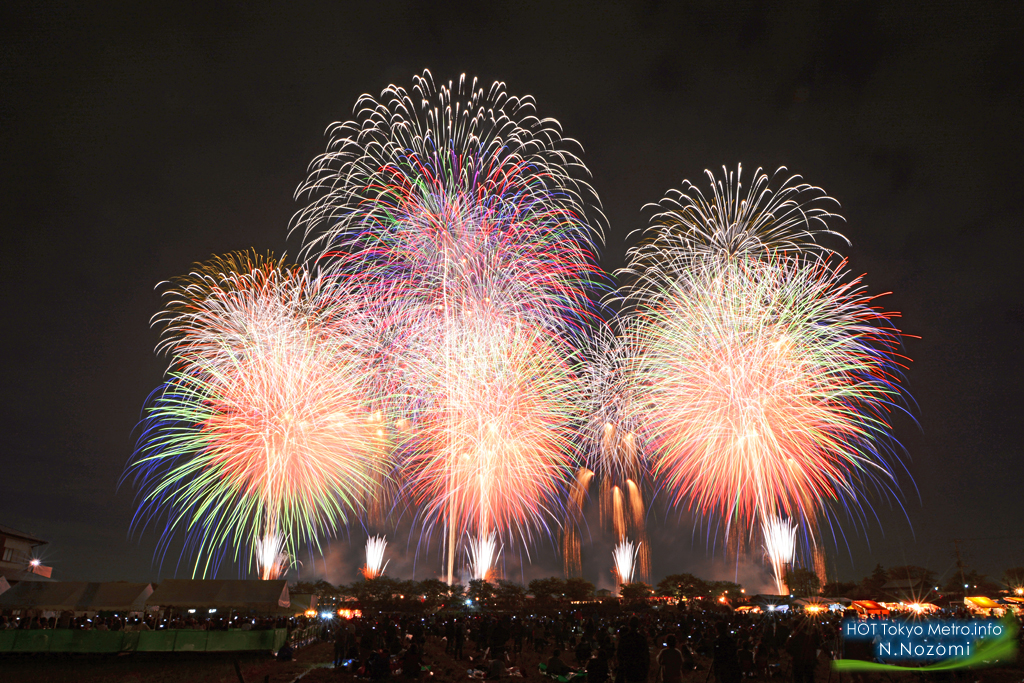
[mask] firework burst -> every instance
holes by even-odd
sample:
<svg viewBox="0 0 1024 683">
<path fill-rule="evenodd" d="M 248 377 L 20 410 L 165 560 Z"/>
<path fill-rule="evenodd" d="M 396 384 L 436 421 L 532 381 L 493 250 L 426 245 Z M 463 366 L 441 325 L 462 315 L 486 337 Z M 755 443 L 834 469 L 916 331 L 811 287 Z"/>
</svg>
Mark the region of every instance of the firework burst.
<svg viewBox="0 0 1024 683">
<path fill-rule="evenodd" d="M 235 561 L 243 560 L 241 548 L 249 547 L 251 559 L 265 579 L 278 575 L 299 544 L 318 546 L 318 539 L 364 510 L 374 495 L 380 464 L 374 444 L 371 393 L 366 387 L 367 363 L 361 353 L 363 334 L 350 302 L 311 274 L 254 254 L 239 253 L 205 263 L 167 289 L 168 305 L 154 320 L 164 329 L 159 349 L 171 356 L 169 378 L 148 407 L 141 447 L 127 471 L 140 487 L 141 506 L 135 524 L 166 516 L 163 549 L 177 530 L 186 530 L 187 546 L 196 556 L 195 575 L 213 572 L 230 547 Z"/>
<path fill-rule="evenodd" d="M 579 390 L 556 337 L 533 327 L 495 324 L 485 319 L 474 325 L 441 327 L 437 334 L 453 354 L 424 354 L 414 374 L 416 394 L 429 398 L 421 407 L 416 438 L 421 447 L 409 455 L 405 465 L 409 491 L 427 520 L 442 524 L 459 538 L 466 535 L 484 541 L 495 531 L 528 539 L 533 530 L 545 529 L 549 519 L 555 518 L 575 460 L 577 435 L 572 428 L 579 411 Z"/>
<path fill-rule="evenodd" d="M 577 487 L 597 481 L 599 513 L 602 525 L 610 527 L 617 541 L 624 541 L 627 535 L 638 540 L 638 575 L 643 580 L 650 576 L 650 556 L 647 542 L 643 485 L 649 480 L 643 445 L 637 441 L 642 435 L 643 414 L 640 388 L 631 381 L 635 353 L 626 339 L 615 335 L 609 327 L 599 327 L 593 334 L 583 371 L 583 377 L 586 390 L 586 420 L 581 429 L 587 452 L 587 468 L 581 471 L 577 479 Z M 573 491 L 572 498 L 580 503 L 569 507 L 582 513 L 582 503 L 586 492 L 585 488 L 579 492 Z M 572 538 L 568 532 L 565 551 L 568 564 L 572 549 L 568 541 Z"/>
<path fill-rule="evenodd" d="M 378 98 L 363 96 L 356 105 L 355 120 L 331 126 L 327 152 L 316 159 L 298 195 L 311 201 L 295 218 L 294 227 L 305 232 L 306 252 L 319 257 L 332 274 L 362 289 L 373 300 L 394 340 L 395 394 L 404 398 L 396 412 L 408 421 L 406 482 L 416 499 L 424 504 L 427 527 L 445 526 L 448 581 L 452 582 L 458 538 L 488 539 L 492 531 L 527 539 L 532 531 L 545 527 L 555 499 L 549 494 L 572 474 L 575 457 L 567 429 L 573 418 L 568 399 L 575 381 L 569 369 L 575 352 L 562 339 L 575 336 L 596 319 L 590 294 L 603 280 L 592 251 L 600 234 L 585 219 L 585 203 L 597 198 L 581 177 L 586 174 L 570 139 L 563 138 L 556 121 L 536 118 L 532 99 L 511 97 L 500 82 L 486 89 L 464 79 L 437 87 L 428 72 L 416 79 L 411 92 L 392 85 Z"/>
<path fill-rule="evenodd" d="M 798 518 L 810 524 L 834 502 L 859 510 L 859 496 L 867 485 L 896 493 L 888 415 L 899 400 L 900 336 L 890 322 L 895 315 L 876 308 L 858 278 L 849 279 L 844 263 L 833 264 L 824 258 L 775 258 L 740 257 L 693 268 L 646 300 L 631 320 L 631 334 L 639 351 L 636 381 L 649 389 L 648 441 L 652 444 L 653 469 L 675 502 L 726 521 L 727 526 L 738 520 L 746 529 L 774 517 Z"/>
<path fill-rule="evenodd" d="M 661 201 L 643 240 L 628 252 L 629 265 L 623 272 L 658 288 L 666 272 L 680 274 L 694 267 L 699 269 L 713 262 L 725 262 L 738 257 L 765 257 L 779 252 L 832 254 L 830 250 L 816 240 L 822 235 L 834 236 L 848 243 L 845 237 L 829 227 L 828 221 L 843 219 L 829 210 L 836 202 L 821 189 L 804 183 L 799 175 L 786 176 L 786 168 L 779 168 L 771 178 L 759 168 L 745 195 L 741 181 L 742 165 L 733 174 L 723 167 L 724 179 L 716 179 L 712 171 L 705 171 L 711 186 L 710 200 L 696 186 L 685 180 L 682 190 L 671 190 Z M 775 186 L 775 177 L 784 179 Z"/>
</svg>

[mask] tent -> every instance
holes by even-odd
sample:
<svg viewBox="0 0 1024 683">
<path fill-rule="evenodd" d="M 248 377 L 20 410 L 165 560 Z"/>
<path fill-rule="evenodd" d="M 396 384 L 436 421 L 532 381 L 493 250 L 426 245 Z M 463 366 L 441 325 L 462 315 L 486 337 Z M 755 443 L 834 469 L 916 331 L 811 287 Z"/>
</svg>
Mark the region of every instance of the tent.
<svg viewBox="0 0 1024 683">
<path fill-rule="evenodd" d="M 143 610 L 146 598 L 153 592 L 151 584 L 119 582 L 107 583 L 73 582 L 26 582 L 19 583 L 0 595 L 0 609 L 31 609 L 47 611 L 75 611 L 79 612 L 118 611 L 130 612 Z"/>
<path fill-rule="evenodd" d="M 276 613 L 279 608 L 290 606 L 290 598 L 286 580 L 202 580 L 170 579 L 159 583 L 157 587 L 146 601 L 147 605 L 165 608 L 202 608 L 229 609 L 270 613 Z"/>
<path fill-rule="evenodd" d="M 889 610 L 881 604 L 871 600 L 855 600 L 852 604 L 857 611 L 868 615 L 884 615 L 889 614 Z"/>
<path fill-rule="evenodd" d="M 1001 605 L 990 598 L 983 596 L 978 596 L 974 597 L 968 596 L 964 596 L 964 602 L 965 606 L 974 613 L 986 614 L 996 616 L 1002 616 L 1006 609 L 1005 605 Z"/>
<path fill-rule="evenodd" d="M 281 608 L 277 611 L 282 614 L 295 615 L 297 616 L 305 613 L 309 610 L 318 610 L 318 598 L 317 594 L 303 593 L 290 594 L 290 607 L 286 608 Z"/>
<path fill-rule="evenodd" d="M 56 580 L 34 572 L 22 570 L 0 569 L 0 576 L 4 577 L 10 586 L 13 586 L 20 582 L 52 582 Z"/>
</svg>

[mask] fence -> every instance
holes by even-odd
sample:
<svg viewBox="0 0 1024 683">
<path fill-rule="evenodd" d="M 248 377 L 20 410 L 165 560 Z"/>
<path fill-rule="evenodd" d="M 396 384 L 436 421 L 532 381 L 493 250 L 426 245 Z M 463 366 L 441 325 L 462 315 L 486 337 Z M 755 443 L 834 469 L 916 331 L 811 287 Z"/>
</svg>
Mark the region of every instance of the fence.
<svg viewBox="0 0 1024 683">
<path fill-rule="evenodd" d="M 214 652 L 239 651 L 278 651 L 288 637 L 287 629 L 255 631 L 242 631 L 162 630 L 143 632 L 70 630 L 66 629 L 42 629 L 38 630 L 10 630 L 0 631 L 0 653 L 42 652 L 101 653 L 134 652 Z"/>
</svg>

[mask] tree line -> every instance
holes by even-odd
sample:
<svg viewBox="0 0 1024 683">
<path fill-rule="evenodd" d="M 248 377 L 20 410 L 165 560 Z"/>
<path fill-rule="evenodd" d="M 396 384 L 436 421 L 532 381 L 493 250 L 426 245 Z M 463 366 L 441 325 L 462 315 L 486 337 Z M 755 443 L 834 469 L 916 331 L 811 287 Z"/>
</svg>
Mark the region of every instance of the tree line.
<svg viewBox="0 0 1024 683">
<path fill-rule="evenodd" d="M 355 599 L 364 608 L 386 610 L 432 610 L 445 605 L 458 604 L 492 609 L 515 610 L 524 607 L 530 596 L 534 607 L 551 607 L 595 600 L 595 584 L 582 578 L 551 577 L 532 580 L 526 585 L 502 579 L 494 581 L 470 580 L 467 585 L 455 584 L 450 586 L 439 579 L 405 580 L 383 575 L 372 579 L 362 579 L 352 584 L 335 586 L 323 580 L 297 583 L 290 586 L 291 593 L 315 593 L 323 600 Z M 922 599 L 939 593 L 958 594 L 967 593 L 990 594 L 1007 589 L 1024 588 L 1024 567 L 1010 568 L 1003 573 L 1001 585 L 975 570 L 957 571 L 943 583 L 938 582 L 936 573 L 923 567 L 908 565 L 885 568 L 880 564 L 859 582 L 831 582 L 822 586 L 815 572 L 802 568 L 792 568 L 785 574 L 790 593 L 797 597 L 815 596 L 858 599 L 877 599 L 889 597 L 883 587 L 892 581 L 903 581 L 912 590 L 920 590 Z M 735 604 L 747 598 L 741 585 L 736 582 L 705 580 L 690 573 L 668 575 L 653 586 L 638 582 L 621 585 L 617 599 L 624 603 L 642 603 L 653 597 L 663 597 L 684 601 L 697 600 Z"/>
</svg>

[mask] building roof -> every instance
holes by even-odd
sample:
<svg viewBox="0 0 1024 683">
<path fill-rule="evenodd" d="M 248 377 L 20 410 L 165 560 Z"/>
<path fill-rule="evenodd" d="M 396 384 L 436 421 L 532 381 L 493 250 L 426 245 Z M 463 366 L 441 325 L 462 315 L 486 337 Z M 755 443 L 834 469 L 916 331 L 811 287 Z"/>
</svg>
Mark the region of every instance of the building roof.
<svg viewBox="0 0 1024 683">
<path fill-rule="evenodd" d="M 14 529 L 0 524 L 0 535 L 15 537 L 33 542 L 33 545 L 38 545 L 47 544 L 48 542 L 32 535 Z"/>
<path fill-rule="evenodd" d="M 901 579 L 891 580 L 885 583 L 882 587 L 883 590 L 914 590 L 926 582 L 922 579 L 907 578 L 909 579 Z"/>
</svg>

